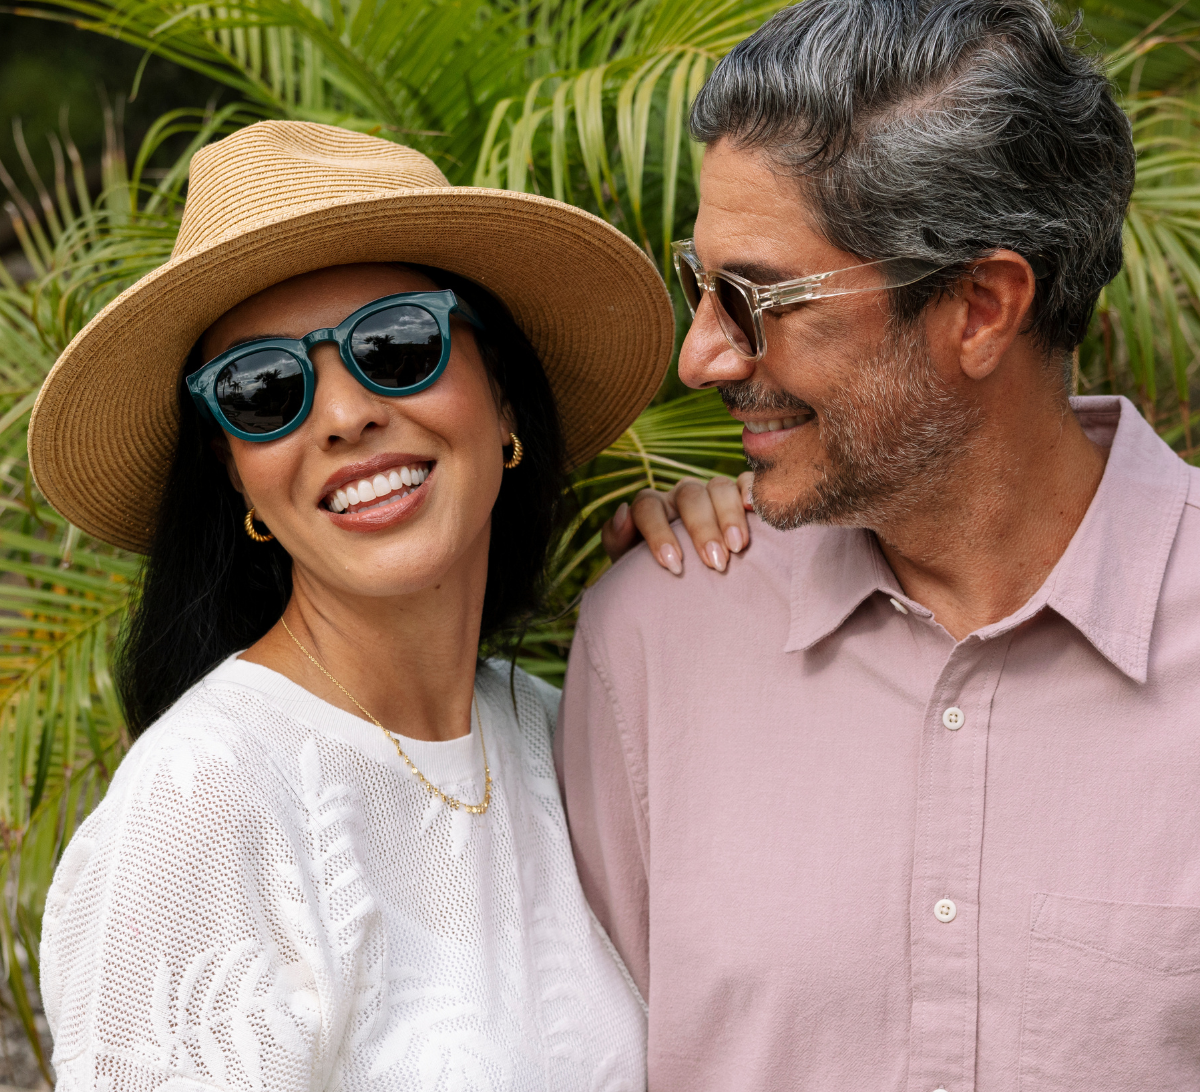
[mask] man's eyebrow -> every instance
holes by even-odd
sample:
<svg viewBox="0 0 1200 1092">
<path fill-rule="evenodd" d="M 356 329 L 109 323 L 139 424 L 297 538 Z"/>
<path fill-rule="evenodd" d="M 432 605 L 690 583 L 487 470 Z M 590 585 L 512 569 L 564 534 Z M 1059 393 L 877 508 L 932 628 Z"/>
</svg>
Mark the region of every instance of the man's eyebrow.
<svg viewBox="0 0 1200 1092">
<path fill-rule="evenodd" d="M 732 263 L 721 266 L 724 270 L 738 275 L 759 285 L 766 285 L 794 279 L 794 275 L 769 265 L 752 262 L 745 263 Z"/>
</svg>

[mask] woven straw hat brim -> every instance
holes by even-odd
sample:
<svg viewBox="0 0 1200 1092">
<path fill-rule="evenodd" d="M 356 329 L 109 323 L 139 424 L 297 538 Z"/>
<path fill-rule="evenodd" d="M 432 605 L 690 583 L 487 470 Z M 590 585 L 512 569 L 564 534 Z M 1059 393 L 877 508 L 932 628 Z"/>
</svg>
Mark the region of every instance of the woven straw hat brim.
<svg viewBox="0 0 1200 1092">
<path fill-rule="evenodd" d="M 439 267 L 474 280 L 503 301 L 540 355 L 559 409 L 571 468 L 589 460 L 621 434 L 652 398 L 666 372 L 674 343 L 674 321 L 669 298 L 654 263 L 616 228 L 581 210 L 534 195 L 469 187 L 446 187 L 313 202 L 166 263 L 117 297 L 72 341 L 48 376 L 31 417 L 29 455 L 34 480 L 50 504 L 79 529 L 116 546 L 143 553 L 149 549 L 156 514 L 179 430 L 176 384 L 182 361 L 201 334 L 233 305 L 292 276 L 329 266 L 365 262 L 406 262 Z"/>
</svg>

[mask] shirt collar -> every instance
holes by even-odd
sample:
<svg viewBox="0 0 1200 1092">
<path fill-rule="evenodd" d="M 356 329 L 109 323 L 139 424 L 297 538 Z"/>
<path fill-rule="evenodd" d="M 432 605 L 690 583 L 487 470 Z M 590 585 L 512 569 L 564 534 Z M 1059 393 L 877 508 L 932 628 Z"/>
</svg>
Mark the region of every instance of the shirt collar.
<svg viewBox="0 0 1200 1092">
<path fill-rule="evenodd" d="M 790 626 L 785 651 L 806 651 L 840 627 L 867 597 L 879 590 L 899 596 L 898 584 L 879 548 L 874 535 L 864 529 L 839 527 L 813 527 L 797 530 L 793 552 Z"/>
<path fill-rule="evenodd" d="M 1088 436 L 1111 450 L 1102 481 L 1081 525 L 1044 584 L 1018 612 L 973 634 L 984 640 L 1006 633 L 1048 606 L 1072 623 L 1104 657 L 1135 682 L 1146 682 L 1150 639 L 1166 564 L 1175 539 L 1189 486 L 1188 469 L 1125 397 L 1074 397 L 1071 404 Z M 931 612 L 904 596 L 872 533 L 861 529 L 831 527 L 806 529 L 796 535 L 816 534 L 817 542 L 796 540 L 793 555 L 790 628 L 785 651 L 807 650 L 840 627 L 866 598 L 878 591 L 893 597 L 911 613 L 928 619 Z"/>
</svg>

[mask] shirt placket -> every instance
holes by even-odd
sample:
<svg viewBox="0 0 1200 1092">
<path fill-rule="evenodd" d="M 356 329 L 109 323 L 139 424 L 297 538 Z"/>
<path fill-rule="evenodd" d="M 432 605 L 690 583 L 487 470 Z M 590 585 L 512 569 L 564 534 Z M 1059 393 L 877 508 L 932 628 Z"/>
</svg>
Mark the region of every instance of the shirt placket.
<svg viewBox="0 0 1200 1092">
<path fill-rule="evenodd" d="M 974 1088 L 978 1006 L 979 897 L 988 732 L 993 698 L 1009 639 L 1007 635 L 986 642 L 972 636 L 955 646 L 941 671 L 926 708 L 922 728 L 910 910 L 912 1003 L 908 1092 L 971 1092 Z"/>
</svg>

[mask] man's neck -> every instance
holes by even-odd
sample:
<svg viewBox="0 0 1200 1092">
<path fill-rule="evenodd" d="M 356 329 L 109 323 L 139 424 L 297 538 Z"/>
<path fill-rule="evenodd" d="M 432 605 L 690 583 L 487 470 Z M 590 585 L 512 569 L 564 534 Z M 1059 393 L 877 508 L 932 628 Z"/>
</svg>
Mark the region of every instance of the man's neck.
<svg viewBox="0 0 1200 1092">
<path fill-rule="evenodd" d="M 1064 400 L 1060 408 L 1023 418 L 1015 428 L 1010 422 L 989 422 L 976 434 L 950 480 L 920 502 L 906 505 L 905 514 L 873 528 L 885 555 L 906 594 L 932 611 L 940 624 L 957 640 L 1020 609 L 1041 586 L 1064 552 L 1085 515 L 1103 475 L 1107 453 L 1088 438 Z"/>
</svg>

